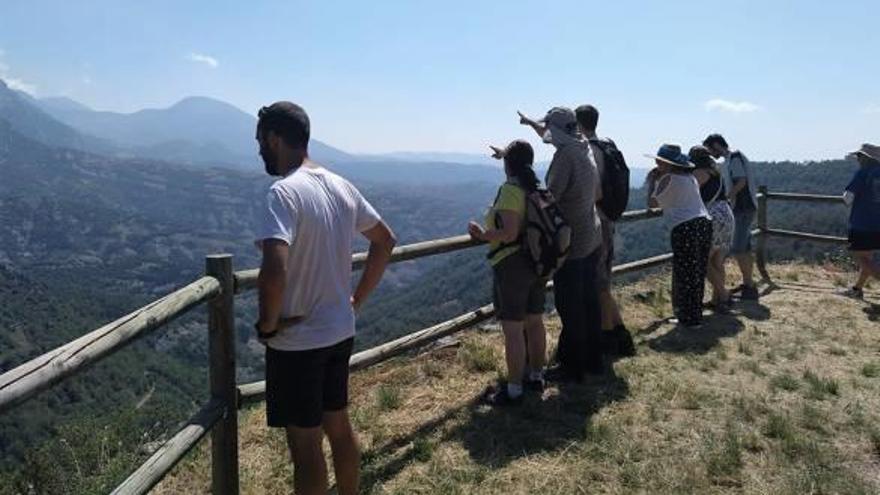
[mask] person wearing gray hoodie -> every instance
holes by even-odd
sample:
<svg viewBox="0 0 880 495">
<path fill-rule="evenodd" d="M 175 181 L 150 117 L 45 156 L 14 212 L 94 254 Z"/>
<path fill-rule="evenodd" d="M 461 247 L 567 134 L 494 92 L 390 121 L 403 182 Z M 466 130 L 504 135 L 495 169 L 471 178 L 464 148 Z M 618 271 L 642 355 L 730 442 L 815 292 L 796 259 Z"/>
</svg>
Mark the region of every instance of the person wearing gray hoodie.
<svg viewBox="0 0 880 495">
<path fill-rule="evenodd" d="M 601 311 L 597 273 L 601 248 L 601 223 L 596 207 L 600 186 L 599 174 L 593 153 L 588 143 L 579 132 L 575 114 L 570 108 L 554 107 L 538 122 L 520 113 L 520 122 L 533 128 L 543 141 L 554 146 L 555 151 L 544 182 L 555 198 L 564 217 L 573 230 L 569 255 L 564 264 L 554 275 L 554 299 L 563 327 L 558 341 L 555 359 L 558 365 L 546 371 L 545 378 L 552 381 L 582 381 L 586 373 L 601 374 L 604 370 L 601 349 Z"/>
</svg>

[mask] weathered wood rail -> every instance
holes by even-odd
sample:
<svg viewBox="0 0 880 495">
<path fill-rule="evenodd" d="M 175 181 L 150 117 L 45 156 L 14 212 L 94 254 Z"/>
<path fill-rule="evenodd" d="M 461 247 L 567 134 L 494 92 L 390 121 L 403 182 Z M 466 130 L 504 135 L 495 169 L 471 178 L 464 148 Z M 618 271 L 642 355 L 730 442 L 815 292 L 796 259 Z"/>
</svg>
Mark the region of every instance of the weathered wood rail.
<svg viewBox="0 0 880 495">
<path fill-rule="evenodd" d="M 212 494 L 235 494 L 239 491 L 237 412 L 243 405 L 264 399 L 265 382 L 237 384 L 235 378 L 234 295 L 255 288 L 258 269 L 233 272 L 232 255 L 219 254 L 206 257 L 206 276 L 199 279 L 133 312 L 0 375 L 0 414 L 4 413 L 46 389 L 55 385 L 204 303 L 208 305 L 208 319 L 211 399 L 176 433 L 114 490 L 113 494 L 144 494 L 153 487 L 208 433 L 212 433 Z M 494 316 L 494 307 L 490 304 L 449 320 L 353 355 L 349 364 L 352 370 L 360 370 L 474 326 Z M 766 239 L 771 236 L 788 237 L 824 242 L 846 242 L 842 238 L 818 234 L 796 232 L 767 228 L 767 200 L 801 201 L 834 203 L 843 201 L 840 197 L 787 193 L 769 193 L 762 187 L 759 196 L 758 227 L 754 232 L 758 237 L 757 264 L 762 275 L 769 280 L 765 264 Z M 395 263 L 467 249 L 484 244 L 465 235 L 401 246 L 393 250 L 391 262 Z M 668 253 L 615 266 L 614 274 L 629 274 L 661 265 L 672 260 L 672 253 Z M 657 209 L 627 211 L 618 222 L 630 222 L 659 217 L 663 213 Z M 352 256 L 353 269 L 362 268 L 367 254 L 358 252 Z"/>
</svg>

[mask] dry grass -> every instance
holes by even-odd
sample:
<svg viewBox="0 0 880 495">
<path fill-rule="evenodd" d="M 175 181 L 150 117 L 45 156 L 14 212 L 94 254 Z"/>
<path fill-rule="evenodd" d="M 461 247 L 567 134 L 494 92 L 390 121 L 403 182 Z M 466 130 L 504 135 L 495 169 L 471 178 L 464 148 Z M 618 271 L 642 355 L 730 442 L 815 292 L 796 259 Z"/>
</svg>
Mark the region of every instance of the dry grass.
<svg viewBox="0 0 880 495">
<path fill-rule="evenodd" d="M 813 267 L 773 266 L 772 273 L 778 284 L 757 303 L 741 303 L 730 316 L 709 316 L 703 329 L 682 331 L 661 320 L 669 315 L 667 279 L 660 275 L 620 289 L 618 295 L 638 342 L 638 356 L 617 361 L 606 376 L 583 385 L 548 389 L 542 397 L 531 396 L 519 410 L 495 410 L 476 404 L 476 397 L 504 369 L 500 335 L 494 327 L 464 334 L 460 345 L 390 362 L 352 376 L 352 415 L 363 445 L 363 492 L 380 494 L 535 493 L 546 494 L 613 493 L 880 493 L 880 330 L 877 293 L 865 304 L 834 295 L 840 274 Z M 292 477 L 282 434 L 265 428 L 262 406 L 243 412 L 241 420 L 241 493 L 289 493 Z M 157 488 L 157 493 L 206 493 L 209 486 L 208 448 L 203 445 Z M 556 320 L 548 319 L 552 335 L 558 331 Z"/>
</svg>

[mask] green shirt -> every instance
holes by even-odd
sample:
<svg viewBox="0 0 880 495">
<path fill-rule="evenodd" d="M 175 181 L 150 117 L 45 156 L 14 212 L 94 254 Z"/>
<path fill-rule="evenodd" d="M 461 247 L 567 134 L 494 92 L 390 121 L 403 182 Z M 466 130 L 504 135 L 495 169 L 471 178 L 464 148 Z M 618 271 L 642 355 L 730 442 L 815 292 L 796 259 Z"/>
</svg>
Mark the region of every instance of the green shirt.
<svg viewBox="0 0 880 495">
<path fill-rule="evenodd" d="M 501 186 L 494 204 L 489 210 L 486 217 L 486 225 L 488 230 L 493 230 L 503 228 L 497 222 L 502 221 L 498 213 L 502 210 L 514 211 L 519 216 L 521 220 L 525 218 L 526 208 L 526 195 L 524 190 L 520 187 L 514 184 L 508 182 Z M 503 248 L 497 251 L 489 260 L 491 265 L 494 266 L 504 259 L 520 250 L 520 243 L 518 239 L 511 245 Z M 498 241 L 489 242 L 490 253 L 501 247 L 502 243 Z"/>
</svg>

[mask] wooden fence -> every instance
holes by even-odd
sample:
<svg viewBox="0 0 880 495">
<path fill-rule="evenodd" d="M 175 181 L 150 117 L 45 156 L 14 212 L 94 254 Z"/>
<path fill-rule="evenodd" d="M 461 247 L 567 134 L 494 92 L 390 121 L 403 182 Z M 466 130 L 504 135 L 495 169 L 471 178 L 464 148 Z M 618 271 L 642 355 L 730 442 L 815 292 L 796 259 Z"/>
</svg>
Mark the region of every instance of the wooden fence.
<svg viewBox="0 0 880 495">
<path fill-rule="evenodd" d="M 238 470 L 238 411 L 243 405 L 264 399 L 265 382 L 237 385 L 235 377 L 235 334 L 234 305 L 235 294 L 256 288 L 258 270 L 233 271 L 232 256 L 227 254 L 207 255 L 205 276 L 133 312 L 0 375 L 0 415 L 47 389 L 83 370 L 134 341 L 156 330 L 195 307 L 207 303 L 208 319 L 211 398 L 187 423 L 114 490 L 113 494 L 144 494 L 154 486 L 210 431 L 212 437 L 212 494 L 237 494 L 239 489 Z M 460 316 L 353 355 L 349 364 L 353 371 L 365 368 L 483 322 L 494 315 L 494 307 L 490 304 Z M 771 193 L 762 187 L 759 198 L 757 238 L 757 264 L 762 277 L 770 280 L 766 268 L 766 239 L 772 236 L 796 238 L 815 241 L 841 243 L 847 239 L 824 235 L 772 229 L 767 226 L 767 200 L 843 203 L 841 197 L 786 193 Z M 466 235 L 401 246 L 393 250 L 391 261 L 395 263 L 471 248 L 483 244 Z M 671 260 L 673 255 L 669 253 L 612 267 L 615 274 L 631 273 L 661 265 Z M 660 209 L 626 211 L 619 222 L 632 222 L 661 216 Z M 352 262 L 355 269 L 362 268 L 366 253 L 353 254 Z"/>
</svg>

